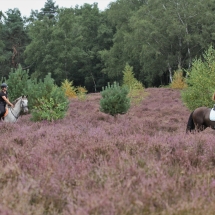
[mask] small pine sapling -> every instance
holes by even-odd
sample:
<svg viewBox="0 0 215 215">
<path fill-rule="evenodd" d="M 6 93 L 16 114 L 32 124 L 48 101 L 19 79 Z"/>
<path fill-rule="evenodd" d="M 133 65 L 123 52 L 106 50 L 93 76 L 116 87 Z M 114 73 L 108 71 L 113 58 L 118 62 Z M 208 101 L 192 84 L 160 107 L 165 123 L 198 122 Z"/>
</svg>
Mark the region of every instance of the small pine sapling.
<svg viewBox="0 0 215 215">
<path fill-rule="evenodd" d="M 65 94 L 68 98 L 77 98 L 76 88 L 73 86 L 73 81 L 70 82 L 68 79 L 65 79 L 64 82 L 63 81 L 61 87 Z"/>
<path fill-rule="evenodd" d="M 129 95 L 128 95 L 131 99 L 132 103 L 138 104 L 139 103 L 142 101 L 143 97 L 144 88 L 141 82 L 137 80 L 134 76 L 133 69 L 134 68 L 128 65 L 130 64 L 126 64 L 125 68 L 123 72 L 123 86 L 126 86 L 129 90 Z"/>
<path fill-rule="evenodd" d="M 178 69 L 178 70 L 174 72 L 172 84 L 171 82 L 170 87 L 173 89 L 183 89 L 187 87 L 187 85 L 185 81 L 185 78 L 183 76 L 183 71 L 180 69 Z"/>
<path fill-rule="evenodd" d="M 17 69 L 11 69 L 11 72 L 10 72 L 7 80 L 4 81 L 8 84 L 10 91 L 10 100 L 14 100 L 24 94 L 26 95 L 29 94 L 27 90 L 27 86 L 29 78 L 30 78 L 28 73 L 30 72 L 27 70 L 23 70 L 20 64 Z"/>
<path fill-rule="evenodd" d="M 204 106 L 209 107 L 213 107 L 214 102 L 211 98 L 215 90 L 215 84 L 214 86 L 215 80 L 215 49 L 211 46 L 210 46 L 203 56 L 203 60 L 202 58 L 196 59 L 193 61 L 191 69 L 186 71 L 187 73 L 186 84 L 187 82 L 188 87 L 183 90 L 182 93 L 182 99 L 184 103 L 190 110 L 194 110 L 198 107 Z"/>
<path fill-rule="evenodd" d="M 78 88 L 77 86 L 77 95 L 79 100 L 85 100 L 86 98 L 87 91 L 85 87 L 83 87 L 79 86 Z"/>
<path fill-rule="evenodd" d="M 100 111 L 109 114 L 113 116 L 115 116 L 118 114 L 125 114 L 128 110 L 130 107 L 130 100 L 127 96 L 129 91 L 128 88 L 119 86 L 119 84 L 115 82 L 112 85 L 108 83 L 108 84 L 109 85 L 102 89 L 101 95 L 102 97 L 100 101 Z"/>
</svg>

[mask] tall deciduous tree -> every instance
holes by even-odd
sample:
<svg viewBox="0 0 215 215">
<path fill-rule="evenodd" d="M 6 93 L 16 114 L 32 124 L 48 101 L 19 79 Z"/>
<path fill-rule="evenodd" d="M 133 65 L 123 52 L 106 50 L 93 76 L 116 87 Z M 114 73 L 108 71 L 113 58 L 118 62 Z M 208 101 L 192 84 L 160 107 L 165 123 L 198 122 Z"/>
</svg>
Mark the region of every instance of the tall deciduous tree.
<svg viewBox="0 0 215 215">
<path fill-rule="evenodd" d="M 14 9 L 9 9 L 5 14 L 3 23 L 1 25 L 1 34 L 0 38 L 2 41 L 4 45 L 3 52 L 3 67 L 1 73 L 3 76 L 7 76 L 11 68 L 18 68 L 19 63 L 20 64 L 24 66 L 24 57 L 23 55 L 25 47 L 28 41 L 28 39 L 25 28 L 23 19 L 22 19 L 20 11 L 16 8 Z"/>
<path fill-rule="evenodd" d="M 195 1 L 175 0 L 171 1 L 167 0 L 142 1 L 136 8 L 128 7 L 128 5 L 132 5 L 133 1 L 129 3 L 125 0 L 119 0 L 110 5 L 109 18 L 116 23 L 116 33 L 114 36 L 114 44 L 111 49 L 101 52 L 102 58 L 106 67 L 104 70 L 108 75 L 116 79 L 120 76 L 120 72 L 126 61 L 134 67 L 134 74 L 147 86 L 165 84 L 172 81 L 172 76 L 174 71 L 182 67 L 189 68 L 194 57 L 202 54 L 203 50 L 207 49 L 208 45 L 214 42 L 214 17 L 215 2 L 211 0 L 203 1 L 204 0 Z M 118 19 L 116 19 L 116 14 L 119 14 Z"/>
<path fill-rule="evenodd" d="M 111 47 L 112 30 L 109 26 L 105 14 L 101 14 L 96 4 L 90 5 L 85 3 L 82 7 L 70 8 L 61 8 L 58 14 L 55 18 L 55 23 L 46 16 L 40 20 L 33 21 L 29 27 L 29 35 L 32 40 L 26 50 L 26 62 L 29 64 L 35 61 L 35 68 L 39 76 L 44 77 L 48 72 L 52 72 L 53 76 L 57 83 L 61 83 L 65 79 L 73 80 L 75 85 L 84 85 L 91 91 L 96 91 L 99 86 L 100 90 L 104 84 L 105 75 L 101 72 L 102 66 L 99 54 L 97 53 L 102 49 Z M 103 40 L 104 37 L 105 43 Z"/>
<path fill-rule="evenodd" d="M 6 56 L 4 54 L 4 49 L 5 45 L 2 37 L 3 23 L 3 17 L 4 17 L 2 12 L 0 10 L 0 75 L 1 77 L 4 76 L 4 67 L 6 59 Z"/>
<path fill-rule="evenodd" d="M 213 1 L 209 0 L 206 2 L 201 0 L 197 1 L 174 0 L 174 1 L 163 0 L 161 1 L 150 1 L 138 11 L 132 19 L 130 23 L 132 30 L 130 35 L 130 41 L 134 44 L 132 49 L 139 50 L 142 70 L 141 75 L 149 78 L 149 84 L 153 84 L 158 76 L 162 77 L 166 73 L 168 72 L 169 82 L 173 81 L 172 80 L 173 71 L 182 68 L 190 68 L 193 58 L 200 55 L 204 49 L 207 49 L 208 45 L 213 42 L 213 30 L 215 27 L 213 20 L 215 16 L 213 9 L 215 5 Z"/>
<path fill-rule="evenodd" d="M 126 39 L 126 35 L 131 31 L 131 27 L 129 25 L 129 21 L 133 15 L 141 6 L 145 4 L 145 0 L 132 0 L 134 1 L 126 0 L 118 0 L 110 4 L 110 9 L 107 11 L 108 19 L 112 25 L 115 30 L 113 38 L 113 46 L 109 50 L 107 49 L 100 51 L 101 58 L 105 66 L 102 71 L 106 74 L 113 80 L 121 81 L 123 76 L 122 72 L 127 62 L 128 64 L 133 65 L 134 69 L 138 70 L 138 63 L 136 63 L 136 59 L 131 54 L 131 50 L 126 49 L 128 46 Z"/>
</svg>

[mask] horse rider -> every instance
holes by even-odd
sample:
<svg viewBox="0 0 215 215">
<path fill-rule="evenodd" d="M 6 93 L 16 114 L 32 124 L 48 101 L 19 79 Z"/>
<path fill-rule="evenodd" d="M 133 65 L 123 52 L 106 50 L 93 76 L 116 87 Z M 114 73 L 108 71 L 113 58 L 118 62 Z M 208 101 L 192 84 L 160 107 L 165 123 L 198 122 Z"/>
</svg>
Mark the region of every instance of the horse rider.
<svg viewBox="0 0 215 215">
<path fill-rule="evenodd" d="M 6 104 L 10 105 L 13 109 L 14 105 L 9 101 L 8 96 L 7 89 L 8 87 L 6 83 L 2 83 L 1 85 L 0 98 L 0 120 L 1 118 L 5 119 L 3 117 L 6 111 Z"/>
</svg>

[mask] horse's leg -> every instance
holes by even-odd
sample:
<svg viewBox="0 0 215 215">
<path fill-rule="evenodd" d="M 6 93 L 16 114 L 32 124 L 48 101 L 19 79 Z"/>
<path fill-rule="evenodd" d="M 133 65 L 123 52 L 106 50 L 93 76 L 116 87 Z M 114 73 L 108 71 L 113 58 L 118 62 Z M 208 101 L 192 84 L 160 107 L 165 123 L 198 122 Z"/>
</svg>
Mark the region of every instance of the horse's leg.
<svg viewBox="0 0 215 215">
<path fill-rule="evenodd" d="M 195 130 L 195 124 L 193 118 L 193 112 L 192 112 L 189 117 L 187 124 L 186 133 L 191 132 Z"/>
<path fill-rule="evenodd" d="M 200 132 L 206 129 L 208 127 L 203 124 L 202 125 L 196 124 L 196 128 L 197 132 Z"/>
<path fill-rule="evenodd" d="M 205 130 L 207 127 L 204 123 L 203 119 L 199 118 L 195 118 L 194 121 L 195 127 L 195 131 L 199 132 Z"/>
</svg>

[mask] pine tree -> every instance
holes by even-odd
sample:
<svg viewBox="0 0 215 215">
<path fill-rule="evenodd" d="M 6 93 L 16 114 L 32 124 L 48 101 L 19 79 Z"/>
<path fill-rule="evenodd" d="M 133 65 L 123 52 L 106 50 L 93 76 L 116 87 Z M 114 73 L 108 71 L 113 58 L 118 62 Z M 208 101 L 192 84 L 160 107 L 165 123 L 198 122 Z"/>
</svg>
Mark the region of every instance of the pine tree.
<svg viewBox="0 0 215 215">
<path fill-rule="evenodd" d="M 199 58 L 200 59 L 195 59 L 192 64 L 192 69 L 189 71 L 187 71 L 188 77 L 185 82 L 189 85 L 188 86 L 185 90 L 182 91 L 182 98 L 184 102 L 190 110 L 193 110 L 198 107 L 204 106 L 208 107 L 212 107 L 214 102 L 211 98 L 213 94 L 215 91 L 215 84 L 214 86 L 215 80 L 215 51 L 211 45 L 208 50 L 204 53 L 203 60 Z"/>
<path fill-rule="evenodd" d="M 187 85 L 185 81 L 185 78 L 183 76 L 183 71 L 180 69 L 176 71 L 175 72 L 173 76 L 173 80 L 171 84 L 170 85 L 171 88 L 176 89 L 183 89 L 187 87 Z"/>
<path fill-rule="evenodd" d="M 66 78 L 63 83 L 62 81 L 61 87 L 65 94 L 68 98 L 76 98 L 77 96 L 77 92 L 76 94 L 77 89 L 73 86 L 73 81 L 69 82 L 68 78 L 67 80 Z"/>
<path fill-rule="evenodd" d="M 141 82 L 139 82 L 134 76 L 133 69 L 134 68 L 128 65 L 130 64 L 126 64 L 125 68 L 123 72 L 123 86 L 126 86 L 129 90 L 129 95 L 128 95 L 131 99 L 132 102 L 136 104 L 140 102 L 143 98 L 143 97 L 142 93 L 144 92 L 144 88 Z"/>
<path fill-rule="evenodd" d="M 118 83 L 114 82 L 112 85 L 108 83 L 108 86 L 104 87 L 101 93 L 102 97 L 100 101 L 100 111 L 109 114 L 113 116 L 115 116 L 118 114 L 125 114 L 128 110 L 130 107 L 130 100 L 127 96 L 129 91 L 126 87 L 120 87 Z"/>
<path fill-rule="evenodd" d="M 25 95 L 29 94 L 28 93 L 28 83 L 29 77 L 28 70 L 23 70 L 20 64 L 17 69 L 11 69 L 11 71 L 7 80 L 6 81 L 9 87 L 8 89 L 9 93 L 9 96 L 11 101 L 14 100 L 24 94 Z"/>
</svg>

